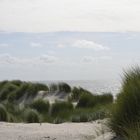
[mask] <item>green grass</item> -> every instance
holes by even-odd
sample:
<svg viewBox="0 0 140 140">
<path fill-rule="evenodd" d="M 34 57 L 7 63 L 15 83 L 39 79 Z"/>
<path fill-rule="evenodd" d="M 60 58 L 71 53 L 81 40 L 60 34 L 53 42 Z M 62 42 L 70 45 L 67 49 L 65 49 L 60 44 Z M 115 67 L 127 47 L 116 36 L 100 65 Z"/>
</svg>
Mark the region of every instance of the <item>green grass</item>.
<svg viewBox="0 0 140 140">
<path fill-rule="evenodd" d="M 83 94 L 79 99 L 77 106 L 79 108 L 91 108 L 99 104 L 109 104 L 113 102 L 113 95 L 108 93 L 108 94 L 97 95 L 87 94 Z"/>
<path fill-rule="evenodd" d="M 49 90 L 50 92 L 54 92 L 58 91 L 58 85 L 53 83 L 49 86 Z"/>
<path fill-rule="evenodd" d="M 66 83 L 62 83 L 62 82 L 58 84 L 59 93 L 60 92 L 70 93 L 71 91 L 71 87 Z"/>
<path fill-rule="evenodd" d="M 32 109 L 29 109 L 25 110 L 24 114 L 24 118 L 25 122 L 30 123 L 39 123 L 40 122 L 39 117 L 39 115 L 37 111 Z"/>
<path fill-rule="evenodd" d="M 74 122 L 86 122 L 93 121 L 98 119 L 102 119 L 110 117 L 110 111 L 112 104 L 107 104 L 105 105 L 97 105 L 93 107 L 95 108 L 78 108 L 74 109 L 72 113 L 71 114 L 71 121 Z"/>
<path fill-rule="evenodd" d="M 93 94 L 88 91 L 80 87 L 79 88 L 75 87 L 72 89 L 72 91 L 70 99 L 72 101 L 79 101 L 79 100 L 81 96 L 86 94 L 87 95 L 91 95 Z"/>
<path fill-rule="evenodd" d="M 0 105 L 0 121 L 7 121 L 8 120 L 8 116 L 6 108 L 1 104 Z"/>
<path fill-rule="evenodd" d="M 11 81 L 6 81 L 0 82 L 0 100 L 2 101 L 7 100 L 11 102 L 13 102 L 20 99 L 24 96 L 31 97 L 33 97 L 37 95 L 38 91 L 48 91 L 49 89 L 47 85 L 39 83 L 23 82 L 19 80 L 15 80 Z"/>
<path fill-rule="evenodd" d="M 50 111 L 51 116 L 61 116 L 62 118 L 63 115 L 67 115 L 70 111 L 74 109 L 72 103 L 66 102 L 57 102 L 53 104 L 52 103 L 51 109 L 51 113 Z"/>
<path fill-rule="evenodd" d="M 33 101 L 30 105 L 29 104 L 30 108 L 32 108 L 36 110 L 41 113 L 48 113 L 50 105 L 49 102 L 42 99 L 40 99 Z"/>
<path fill-rule="evenodd" d="M 135 123 L 131 125 L 131 128 L 124 128 L 125 134 L 123 135 L 123 139 L 126 140 L 140 140 L 140 123 Z"/>
<path fill-rule="evenodd" d="M 134 123 L 135 124 L 136 124 L 140 122 L 140 68 L 138 67 L 134 68 L 133 67 L 130 71 L 126 72 L 125 71 L 122 87 L 122 89 L 120 93 L 117 97 L 117 99 L 112 110 L 112 114 L 111 121 L 110 125 L 111 127 L 117 135 L 119 135 L 123 137 L 126 135 L 127 137 L 127 132 L 125 132 L 129 130 L 129 131 L 133 130 Z M 129 140 L 129 135 L 128 138 Z"/>
<path fill-rule="evenodd" d="M 16 90 L 17 90 L 18 87 L 15 85 L 9 82 L 8 82 L 1 88 L 0 93 L 0 100 L 3 101 L 1 100 L 6 100 L 10 94 L 12 92 Z"/>
<path fill-rule="evenodd" d="M 86 122 L 107 117 L 109 110 L 107 106 L 111 104 L 113 99 L 111 94 L 95 95 L 94 95 L 85 89 L 81 88 L 82 87 L 76 88 L 75 86 L 72 90 L 71 88 L 68 84 L 64 83 L 53 84 L 49 87 L 43 84 L 37 83 L 26 82 L 18 80 L 15 80 L 11 81 L 6 81 L 0 82 L 0 97 L 1 101 L 0 110 L 0 117 L 1 121 L 16 122 L 28 122 L 26 123 L 43 122 L 57 123 L 68 122 Z M 62 92 L 71 95 L 69 100 L 64 102 L 60 102 L 56 101 L 56 102 L 50 105 L 48 101 L 41 99 L 34 100 L 38 92 L 38 91 L 42 91 L 57 92 L 57 93 Z M 28 102 L 21 104 L 22 100 L 30 99 L 30 103 Z M 76 107 L 74 107 L 72 101 L 77 101 L 78 103 Z"/>
</svg>

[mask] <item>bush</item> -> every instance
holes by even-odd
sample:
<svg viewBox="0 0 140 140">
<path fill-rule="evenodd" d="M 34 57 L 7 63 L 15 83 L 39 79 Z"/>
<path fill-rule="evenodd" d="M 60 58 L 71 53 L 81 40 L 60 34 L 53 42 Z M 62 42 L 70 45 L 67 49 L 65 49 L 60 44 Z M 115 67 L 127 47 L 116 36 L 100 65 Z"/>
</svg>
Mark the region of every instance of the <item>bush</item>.
<svg viewBox="0 0 140 140">
<path fill-rule="evenodd" d="M 30 107 L 37 110 L 38 112 L 43 113 L 48 113 L 50 105 L 48 101 L 44 101 L 43 99 L 39 99 L 34 101 L 30 104 Z"/>
<path fill-rule="evenodd" d="M 8 119 L 8 115 L 5 107 L 1 104 L 0 105 L 0 121 L 7 121 Z"/>
<path fill-rule="evenodd" d="M 30 109 L 29 109 L 25 111 L 25 119 L 24 117 L 25 121 L 25 122 L 30 123 L 39 123 L 39 115 L 36 110 Z"/>
<path fill-rule="evenodd" d="M 73 105 L 71 103 L 67 102 L 57 102 L 53 104 L 52 103 L 51 111 L 51 115 L 54 116 L 58 116 L 63 112 L 67 113 L 65 112 L 71 112 L 69 111 L 73 110 Z"/>
<path fill-rule="evenodd" d="M 111 123 L 110 122 L 111 127 L 117 135 L 121 135 L 122 136 L 126 134 L 126 131 L 124 130 L 130 129 L 135 124 L 140 121 L 140 68 L 136 67 L 138 68 L 134 68 L 127 72 L 125 72 L 121 93 L 118 96 L 115 104 L 114 105 L 112 112 Z"/>
</svg>

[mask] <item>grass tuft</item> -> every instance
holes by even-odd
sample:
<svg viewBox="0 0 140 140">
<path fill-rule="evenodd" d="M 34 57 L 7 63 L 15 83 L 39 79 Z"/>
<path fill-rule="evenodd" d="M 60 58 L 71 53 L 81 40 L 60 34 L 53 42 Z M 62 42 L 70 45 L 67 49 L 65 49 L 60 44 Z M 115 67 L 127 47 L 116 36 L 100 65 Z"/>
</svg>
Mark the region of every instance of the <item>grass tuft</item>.
<svg viewBox="0 0 140 140">
<path fill-rule="evenodd" d="M 24 115 L 25 122 L 30 123 L 39 123 L 40 122 L 39 119 L 39 115 L 37 111 L 32 109 L 27 109 L 24 113 L 25 117 Z"/>
<path fill-rule="evenodd" d="M 120 93 L 117 97 L 117 99 L 112 110 L 112 114 L 111 121 L 110 125 L 111 127 L 117 135 L 123 136 L 121 137 L 127 136 L 127 131 L 133 130 L 134 123 L 135 124 L 136 124 L 140 122 L 140 68 L 138 67 L 135 68 L 133 68 L 127 72 L 125 72 L 122 87 L 122 89 Z M 140 137 L 139 138 L 140 140 Z"/>
<path fill-rule="evenodd" d="M 8 120 L 8 116 L 6 108 L 1 104 L 0 105 L 0 121 L 7 121 Z"/>
<path fill-rule="evenodd" d="M 42 99 L 40 99 L 33 101 L 30 105 L 30 107 L 37 110 L 38 112 L 43 113 L 48 113 L 50 105 L 49 102 Z"/>
</svg>

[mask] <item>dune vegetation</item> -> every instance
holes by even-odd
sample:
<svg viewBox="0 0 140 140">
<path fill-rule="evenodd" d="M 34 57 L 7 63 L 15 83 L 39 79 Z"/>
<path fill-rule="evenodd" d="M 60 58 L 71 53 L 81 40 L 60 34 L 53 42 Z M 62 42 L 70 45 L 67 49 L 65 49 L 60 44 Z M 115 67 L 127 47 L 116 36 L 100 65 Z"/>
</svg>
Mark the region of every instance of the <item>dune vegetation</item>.
<svg viewBox="0 0 140 140">
<path fill-rule="evenodd" d="M 64 83 L 52 84 L 48 86 L 45 84 L 29 82 L 26 82 L 18 80 L 13 80 L 15 81 L 4 81 L 0 82 L 0 121 L 15 122 L 25 122 L 29 123 L 40 122 L 58 123 L 67 122 L 86 122 L 105 118 L 109 116 L 110 114 L 110 106 L 112 106 L 113 101 L 113 97 L 110 93 L 106 94 L 98 95 L 92 93 L 80 87 L 70 87 L 68 84 Z M 59 99 L 52 103 L 52 101 L 50 104 L 49 97 L 59 96 L 57 95 L 62 95 L 58 97 L 61 99 L 59 101 Z"/>
<path fill-rule="evenodd" d="M 112 130 L 116 133 L 116 135 L 121 137 L 125 140 L 140 140 L 140 68 L 138 67 L 134 68 L 132 68 L 132 69 L 126 72 L 125 72 L 123 80 L 122 87 L 120 94 L 118 94 L 117 98 L 112 108 L 111 115 L 111 119 L 110 126 Z"/>
<path fill-rule="evenodd" d="M 43 122 L 56 123 L 56 124 L 66 122 L 88 122 L 93 121 L 99 119 L 110 118 L 108 124 L 113 132 L 119 137 L 123 140 L 140 140 L 140 102 L 139 104 L 140 98 L 140 67 L 135 67 L 124 73 L 124 76 L 122 82 L 122 87 L 119 93 L 114 101 L 113 96 L 111 93 L 102 94 L 98 95 L 86 90 L 81 87 L 71 87 L 65 83 L 51 84 L 48 86 L 45 84 L 40 83 L 26 82 L 17 80 L 11 81 L 4 81 L 0 82 L 0 121 L 12 122 L 41 123 Z M 49 101 L 56 96 L 57 98 L 52 102 Z"/>
</svg>

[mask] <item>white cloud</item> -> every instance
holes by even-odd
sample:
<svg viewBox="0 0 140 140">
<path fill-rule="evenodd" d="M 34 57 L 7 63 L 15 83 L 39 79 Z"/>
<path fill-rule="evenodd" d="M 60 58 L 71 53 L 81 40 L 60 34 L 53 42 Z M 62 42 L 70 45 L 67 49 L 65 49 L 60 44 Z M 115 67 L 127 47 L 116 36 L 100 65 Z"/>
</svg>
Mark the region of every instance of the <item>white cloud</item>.
<svg viewBox="0 0 140 140">
<path fill-rule="evenodd" d="M 82 58 L 82 62 L 87 63 L 91 63 L 102 60 L 111 60 L 113 58 L 110 56 L 101 56 L 97 57 L 91 56 L 85 56 Z"/>
<path fill-rule="evenodd" d="M 30 46 L 34 48 L 39 48 L 43 46 L 39 43 L 35 42 L 31 42 L 30 45 Z"/>
<path fill-rule="evenodd" d="M 8 54 L 1 54 L 0 57 L 0 63 L 7 64 L 13 64 L 18 62 L 18 59 L 15 57 L 13 57 Z"/>
<path fill-rule="evenodd" d="M 57 57 L 53 56 L 46 55 L 42 55 L 39 59 L 41 62 L 48 63 L 53 63 L 57 61 L 59 59 Z"/>
<path fill-rule="evenodd" d="M 0 47 L 7 47 L 10 46 L 6 43 L 2 43 L 1 42 Z"/>
<path fill-rule="evenodd" d="M 90 63 L 96 60 L 95 59 L 95 58 L 91 56 L 84 56 L 82 60 L 82 62 L 86 63 Z"/>
<path fill-rule="evenodd" d="M 9 31 L 31 32 L 66 31 L 85 31 L 94 32 L 92 31 L 101 32 L 112 32 L 119 31 L 117 32 L 130 31 L 140 31 L 140 1 L 138 0 L 81 0 L 40 0 L 42 1 L 36 0 L 0 0 L 0 30 Z"/>
<path fill-rule="evenodd" d="M 65 45 L 63 44 L 58 44 L 57 47 L 60 48 L 65 48 Z"/>
<path fill-rule="evenodd" d="M 76 42 L 72 44 L 73 47 L 87 49 L 92 49 L 96 51 L 107 50 L 109 50 L 109 48 L 95 42 L 86 40 L 77 40 Z"/>
<path fill-rule="evenodd" d="M 23 66 L 28 65 L 37 65 L 48 64 L 52 64 L 56 62 L 57 62 L 58 58 L 54 56 L 46 55 L 38 56 L 40 57 L 25 58 L 14 57 L 8 54 L 1 54 L 0 57 L 0 64 L 9 64 L 14 65 L 12 64 L 16 65 L 14 64 L 21 65 L 25 65 Z"/>
</svg>

